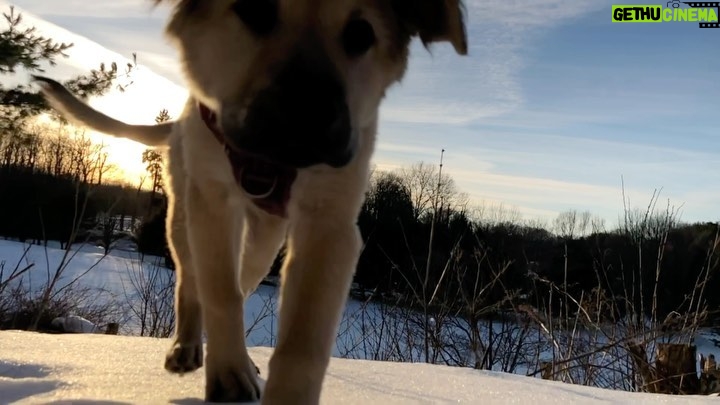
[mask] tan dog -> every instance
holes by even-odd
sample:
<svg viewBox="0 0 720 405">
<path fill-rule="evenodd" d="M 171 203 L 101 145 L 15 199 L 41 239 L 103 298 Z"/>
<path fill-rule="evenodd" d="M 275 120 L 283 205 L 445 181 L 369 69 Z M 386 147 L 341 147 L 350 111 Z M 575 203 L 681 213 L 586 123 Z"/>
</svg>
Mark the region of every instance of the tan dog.
<svg viewBox="0 0 720 405">
<path fill-rule="evenodd" d="M 284 241 L 288 245 L 282 273 L 277 345 L 269 364 L 269 375 L 262 399 L 262 404 L 317 404 L 343 309 L 362 243 L 356 222 L 364 198 L 375 141 L 379 106 L 387 88 L 404 77 L 411 38 L 417 36 L 425 43 L 447 41 L 463 56 L 467 51 L 465 28 L 460 0 L 175 0 L 166 33 L 178 49 L 191 97 L 178 121 L 154 126 L 129 125 L 110 118 L 78 100 L 57 82 L 37 76 L 47 100 L 68 118 L 107 134 L 129 138 L 151 146 L 167 146 L 168 238 L 177 268 L 176 305 L 177 322 L 174 342 L 166 357 L 165 368 L 174 373 L 192 372 L 203 365 L 202 327 L 206 330 L 206 400 L 211 402 L 254 401 L 261 397 L 256 370 L 245 347 L 243 303 L 267 273 Z"/>
</svg>

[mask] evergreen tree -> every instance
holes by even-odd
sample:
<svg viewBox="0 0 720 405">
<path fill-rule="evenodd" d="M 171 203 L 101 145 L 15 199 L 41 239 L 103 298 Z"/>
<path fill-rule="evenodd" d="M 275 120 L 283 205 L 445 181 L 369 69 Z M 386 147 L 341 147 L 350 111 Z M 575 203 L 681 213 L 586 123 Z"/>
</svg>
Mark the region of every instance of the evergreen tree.
<svg viewBox="0 0 720 405">
<path fill-rule="evenodd" d="M 169 249 L 166 236 L 166 223 L 168 203 L 163 187 L 163 154 L 151 148 L 143 151 L 142 160 L 146 165 L 146 170 L 150 174 L 152 181 L 152 186 L 149 206 L 141 224 L 136 234 L 138 249 L 143 253 L 165 257 L 165 266 L 174 270 L 174 264 Z M 165 108 L 159 112 L 155 119 L 157 124 L 170 121 L 171 117 Z"/>
<path fill-rule="evenodd" d="M 143 151 L 142 158 L 142 162 L 147 164 L 146 169 L 151 176 L 152 180 L 152 193 L 151 200 L 153 203 L 158 193 L 164 193 L 162 182 L 162 154 L 154 149 L 150 148 Z M 159 124 L 170 120 L 171 118 L 167 110 L 163 108 L 155 118 L 156 123 Z"/>
<path fill-rule="evenodd" d="M 23 28 L 23 15 L 15 11 L 14 7 L 10 6 L 9 11 L 3 14 L 4 19 L 3 23 L 4 27 L 0 28 L 0 136 L 19 133 L 26 119 L 47 110 L 48 107 L 39 93 L 26 84 L 7 86 L 7 78 L 22 71 L 33 74 L 46 72 L 44 66 L 55 66 L 59 58 L 69 56 L 66 52 L 73 47 L 73 43 L 58 43 L 38 33 L 36 27 Z M 105 94 L 111 87 L 118 76 L 118 65 L 113 62 L 109 68 L 104 64 L 86 74 L 76 76 L 64 83 L 70 91 L 83 98 Z M 134 65 L 128 62 L 125 74 L 129 74 Z M 127 86 L 117 85 L 121 92 Z"/>
</svg>

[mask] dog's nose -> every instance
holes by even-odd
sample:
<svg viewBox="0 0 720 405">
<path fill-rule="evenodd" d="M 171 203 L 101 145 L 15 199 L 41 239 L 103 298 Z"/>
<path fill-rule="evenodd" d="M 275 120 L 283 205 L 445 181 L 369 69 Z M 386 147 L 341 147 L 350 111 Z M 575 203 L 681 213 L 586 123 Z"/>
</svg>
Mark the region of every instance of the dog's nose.
<svg viewBox="0 0 720 405">
<path fill-rule="evenodd" d="M 355 153 L 355 141 L 352 135 L 351 121 L 344 88 L 333 70 L 313 59 L 300 57 L 290 61 L 278 75 L 270 86 L 258 93 L 248 108 L 244 121 L 240 124 L 241 128 L 224 127 L 225 134 L 241 149 L 266 157 L 279 163 L 301 168 L 316 164 L 324 163 L 334 167 L 341 167 L 349 163 Z"/>
<path fill-rule="evenodd" d="M 306 165 L 317 163 L 325 163 L 335 167 L 345 166 L 352 156 L 350 112 L 345 101 L 345 93 L 339 84 L 331 80 L 324 79 L 302 83 L 306 88 L 289 88 L 283 97 L 291 102 L 286 107 L 285 118 L 289 127 L 284 133 L 286 138 L 278 140 L 280 149 L 284 144 L 293 149 L 286 152 L 295 155 L 295 159 L 307 159 Z"/>
</svg>

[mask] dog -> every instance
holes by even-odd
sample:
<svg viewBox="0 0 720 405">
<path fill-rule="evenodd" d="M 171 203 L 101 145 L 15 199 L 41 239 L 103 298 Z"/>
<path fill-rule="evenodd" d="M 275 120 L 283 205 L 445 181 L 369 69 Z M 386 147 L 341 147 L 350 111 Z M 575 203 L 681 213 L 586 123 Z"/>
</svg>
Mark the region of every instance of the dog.
<svg viewBox="0 0 720 405">
<path fill-rule="evenodd" d="M 401 81 L 406 71 L 412 39 L 419 38 L 425 48 L 438 41 L 451 44 L 458 55 L 467 55 L 465 12 L 462 0 L 155 0 L 155 4 L 170 2 L 172 11 L 164 33 L 176 48 L 190 95 L 178 120 L 154 125 L 131 125 L 114 119 L 88 106 L 51 78 L 35 76 L 48 103 L 68 120 L 109 135 L 127 138 L 165 151 L 166 188 L 168 196 L 167 237 L 176 267 L 176 330 L 163 367 L 170 372 L 184 374 L 205 366 L 205 400 L 209 402 L 260 401 L 264 404 L 317 404 L 342 313 L 361 250 L 362 239 L 356 222 L 366 193 L 378 123 L 379 108 L 388 88 Z M 283 244 L 287 250 L 282 267 L 277 343 L 269 362 L 269 371 L 264 390 L 259 389 L 258 373 L 245 347 L 243 303 L 268 273 Z M 202 330 L 208 339 L 203 354 Z"/>
</svg>

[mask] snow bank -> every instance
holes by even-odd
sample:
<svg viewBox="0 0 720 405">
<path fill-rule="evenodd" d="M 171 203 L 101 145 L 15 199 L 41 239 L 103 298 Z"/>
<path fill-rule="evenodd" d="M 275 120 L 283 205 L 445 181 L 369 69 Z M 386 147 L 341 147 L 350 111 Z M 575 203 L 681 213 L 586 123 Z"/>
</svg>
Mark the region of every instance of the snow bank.
<svg viewBox="0 0 720 405">
<path fill-rule="evenodd" d="M 69 316 L 55 318 L 52 322 L 52 326 L 56 328 L 59 331 L 67 333 L 103 333 L 99 326 L 84 318 L 76 315 L 67 315 Z"/>
<path fill-rule="evenodd" d="M 63 404 L 92 403 L 115 404 L 151 404 L 170 403 L 188 405 L 203 402 L 203 370 L 181 377 L 166 373 L 161 366 L 163 355 L 169 343 L 166 339 L 87 334 L 54 335 L 15 331 L 0 332 L 0 404 Z M 321 404 L 417 404 L 421 403 L 544 404 L 572 403 L 593 404 L 717 404 L 717 397 L 689 397 L 637 394 L 571 385 L 515 375 L 453 367 L 418 364 L 377 362 L 332 358 L 321 400 Z M 267 376 L 267 364 L 272 348 L 256 347 L 249 350 L 263 376 Z"/>
</svg>

